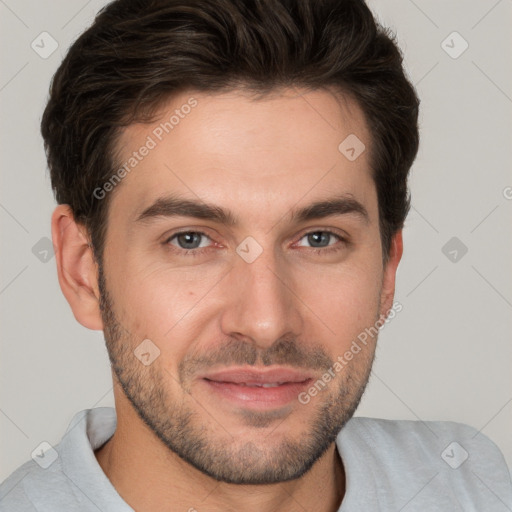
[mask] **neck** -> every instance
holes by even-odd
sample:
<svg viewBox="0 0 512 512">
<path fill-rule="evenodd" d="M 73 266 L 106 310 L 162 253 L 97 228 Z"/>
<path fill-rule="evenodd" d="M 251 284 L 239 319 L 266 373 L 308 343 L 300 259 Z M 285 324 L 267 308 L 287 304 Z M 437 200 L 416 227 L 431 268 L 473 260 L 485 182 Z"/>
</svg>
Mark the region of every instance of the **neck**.
<svg viewBox="0 0 512 512">
<path fill-rule="evenodd" d="M 116 431 L 110 440 L 95 452 L 98 463 L 124 501 L 139 512 L 166 510 L 170 512 L 202 510 L 216 511 L 239 510 L 250 512 L 270 512 L 278 509 L 282 512 L 289 512 L 301 509 L 313 512 L 336 512 L 340 507 L 345 488 L 345 476 L 342 462 L 334 443 L 304 476 L 295 480 L 267 485 L 237 485 L 217 481 L 193 467 L 168 449 L 140 419 L 132 408 L 123 408 L 123 414 L 118 413 L 118 421 Z"/>
</svg>

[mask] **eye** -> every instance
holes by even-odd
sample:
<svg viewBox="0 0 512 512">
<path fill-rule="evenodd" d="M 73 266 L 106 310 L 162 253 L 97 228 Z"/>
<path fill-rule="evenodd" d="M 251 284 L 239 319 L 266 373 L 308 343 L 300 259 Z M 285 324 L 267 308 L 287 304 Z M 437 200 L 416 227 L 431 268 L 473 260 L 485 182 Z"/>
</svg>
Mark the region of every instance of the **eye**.
<svg viewBox="0 0 512 512">
<path fill-rule="evenodd" d="M 165 240 L 164 245 L 171 246 L 172 251 L 179 255 L 188 256 L 197 256 L 202 254 L 210 248 L 207 241 L 212 239 L 203 232 L 197 231 L 182 231 L 173 234 Z M 338 251 L 342 249 L 348 244 L 348 240 L 331 230 L 318 230 L 311 231 L 303 235 L 300 240 L 306 239 L 310 246 L 313 252 L 323 254 Z M 342 243 L 338 244 L 334 243 L 329 243 L 333 238 L 337 239 Z"/>
<path fill-rule="evenodd" d="M 202 244 L 202 239 L 212 240 L 205 233 L 196 231 L 183 231 L 174 234 L 165 240 L 165 244 L 173 246 L 178 254 L 195 256 L 202 253 L 204 249 L 208 247 L 208 245 Z"/>
<path fill-rule="evenodd" d="M 306 239 L 309 244 L 311 244 L 311 248 L 317 253 L 321 252 L 323 253 L 341 250 L 348 242 L 345 238 L 331 230 L 317 230 L 305 234 L 300 240 Z M 329 244 L 329 242 L 333 237 L 339 240 L 342 244 Z"/>
</svg>

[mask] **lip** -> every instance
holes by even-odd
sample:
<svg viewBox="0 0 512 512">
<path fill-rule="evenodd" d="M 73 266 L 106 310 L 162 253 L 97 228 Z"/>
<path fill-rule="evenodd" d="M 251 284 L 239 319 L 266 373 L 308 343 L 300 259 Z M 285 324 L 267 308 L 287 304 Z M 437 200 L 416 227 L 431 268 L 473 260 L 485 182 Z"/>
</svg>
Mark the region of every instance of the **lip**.
<svg viewBox="0 0 512 512">
<path fill-rule="evenodd" d="M 211 381 L 231 383 L 239 384 L 244 383 L 248 384 L 252 383 L 256 384 L 273 383 L 277 382 L 288 383 L 298 383 L 303 382 L 308 379 L 313 378 L 311 374 L 305 371 L 291 369 L 283 367 L 279 367 L 262 369 L 256 369 L 244 367 L 235 367 L 203 375 L 200 377 Z"/>
<path fill-rule="evenodd" d="M 309 385 L 313 377 L 309 372 L 280 367 L 263 369 L 243 368 L 238 367 L 223 370 L 201 376 L 199 381 L 205 384 L 209 393 L 213 393 L 216 397 L 227 401 L 231 404 L 257 410 L 273 409 L 284 406 L 297 399 L 298 395 Z M 279 383 L 279 385 L 271 387 L 264 387 L 260 385 Z"/>
</svg>

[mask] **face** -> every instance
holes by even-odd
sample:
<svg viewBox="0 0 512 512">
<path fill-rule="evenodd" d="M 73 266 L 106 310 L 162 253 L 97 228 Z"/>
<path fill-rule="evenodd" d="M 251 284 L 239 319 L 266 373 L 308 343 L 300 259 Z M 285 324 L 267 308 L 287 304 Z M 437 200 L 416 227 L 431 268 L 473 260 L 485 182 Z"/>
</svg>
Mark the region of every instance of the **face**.
<svg viewBox="0 0 512 512">
<path fill-rule="evenodd" d="M 323 91 L 310 92 L 285 90 L 257 101 L 239 92 L 216 94 L 190 93 L 175 97 L 152 124 L 130 125 L 121 135 L 118 146 L 119 164 L 129 162 L 121 182 L 113 187 L 103 261 L 99 281 L 104 332 L 114 374 L 131 407 L 167 447 L 204 473 L 224 482 L 250 484 L 279 482 L 301 477 L 325 453 L 346 421 L 354 414 L 368 379 L 377 340 L 371 339 L 347 362 L 344 356 L 360 333 L 373 325 L 390 306 L 388 293 L 396 270 L 383 268 L 376 191 L 369 167 L 370 136 L 362 112 L 352 100 Z M 337 148 L 352 133 L 367 147 L 355 160 Z"/>
</svg>

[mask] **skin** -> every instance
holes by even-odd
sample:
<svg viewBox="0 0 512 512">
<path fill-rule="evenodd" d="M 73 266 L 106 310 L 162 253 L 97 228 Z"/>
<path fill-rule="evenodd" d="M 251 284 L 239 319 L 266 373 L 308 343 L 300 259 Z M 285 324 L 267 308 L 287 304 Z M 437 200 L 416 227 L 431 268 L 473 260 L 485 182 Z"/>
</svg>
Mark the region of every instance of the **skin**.
<svg viewBox="0 0 512 512">
<path fill-rule="evenodd" d="M 335 436 L 355 411 L 370 374 L 376 339 L 372 339 L 322 391 L 304 406 L 297 399 L 280 408 L 257 412 L 218 398 L 199 377 L 199 373 L 242 364 L 264 369 L 268 364 L 308 369 L 318 378 L 348 349 L 356 336 L 389 312 L 393 302 L 397 266 L 402 255 L 402 232 L 394 236 L 388 262 L 383 265 L 376 192 L 368 161 L 371 139 L 364 116 L 354 100 L 326 90 L 304 91 L 284 89 L 257 101 L 240 91 L 209 94 L 187 91 L 166 104 L 154 123 L 129 125 L 119 139 L 119 162 L 124 162 L 173 111 L 193 96 L 199 103 L 116 187 L 112 194 L 101 277 L 84 228 L 76 224 L 67 204 L 56 207 L 51 221 L 60 284 L 77 320 L 85 327 L 104 331 L 111 362 L 118 424 L 114 436 L 95 453 L 98 463 L 124 500 L 136 510 L 239 510 L 264 512 L 278 510 L 337 511 L 345 491 L 345 470 L 334 443 Z M 239 219 L 235 227 L 192 217 L 157 217 L 138 223 L 135 218 L 156 199 L 170 193 L 230 209 Z M 291 221 L 291 210 L 340 195 L 354 198 L 368 211 L 367 221 L 352 213 L 299 222 Z M 355 161 L 349 161 L 337 148 L 349 134 L 356 134 L 367 148 Z M 144 365 L 132 353 L 144 339 L 150 339 L 161 353 L 150 365 Z M 235 248 L 251 235 L 263 250 L 251 264 L 238 255 Z M 169 239 L 178 229 L 204 233 L 190 251 L 205 251 L 194 257 L 177 253 L 193 246 L 188 239 Z M 334 235 L 319 243 L 307 235 L 328 229 L 348 239 L 346 244 Z"/>
</svg>

